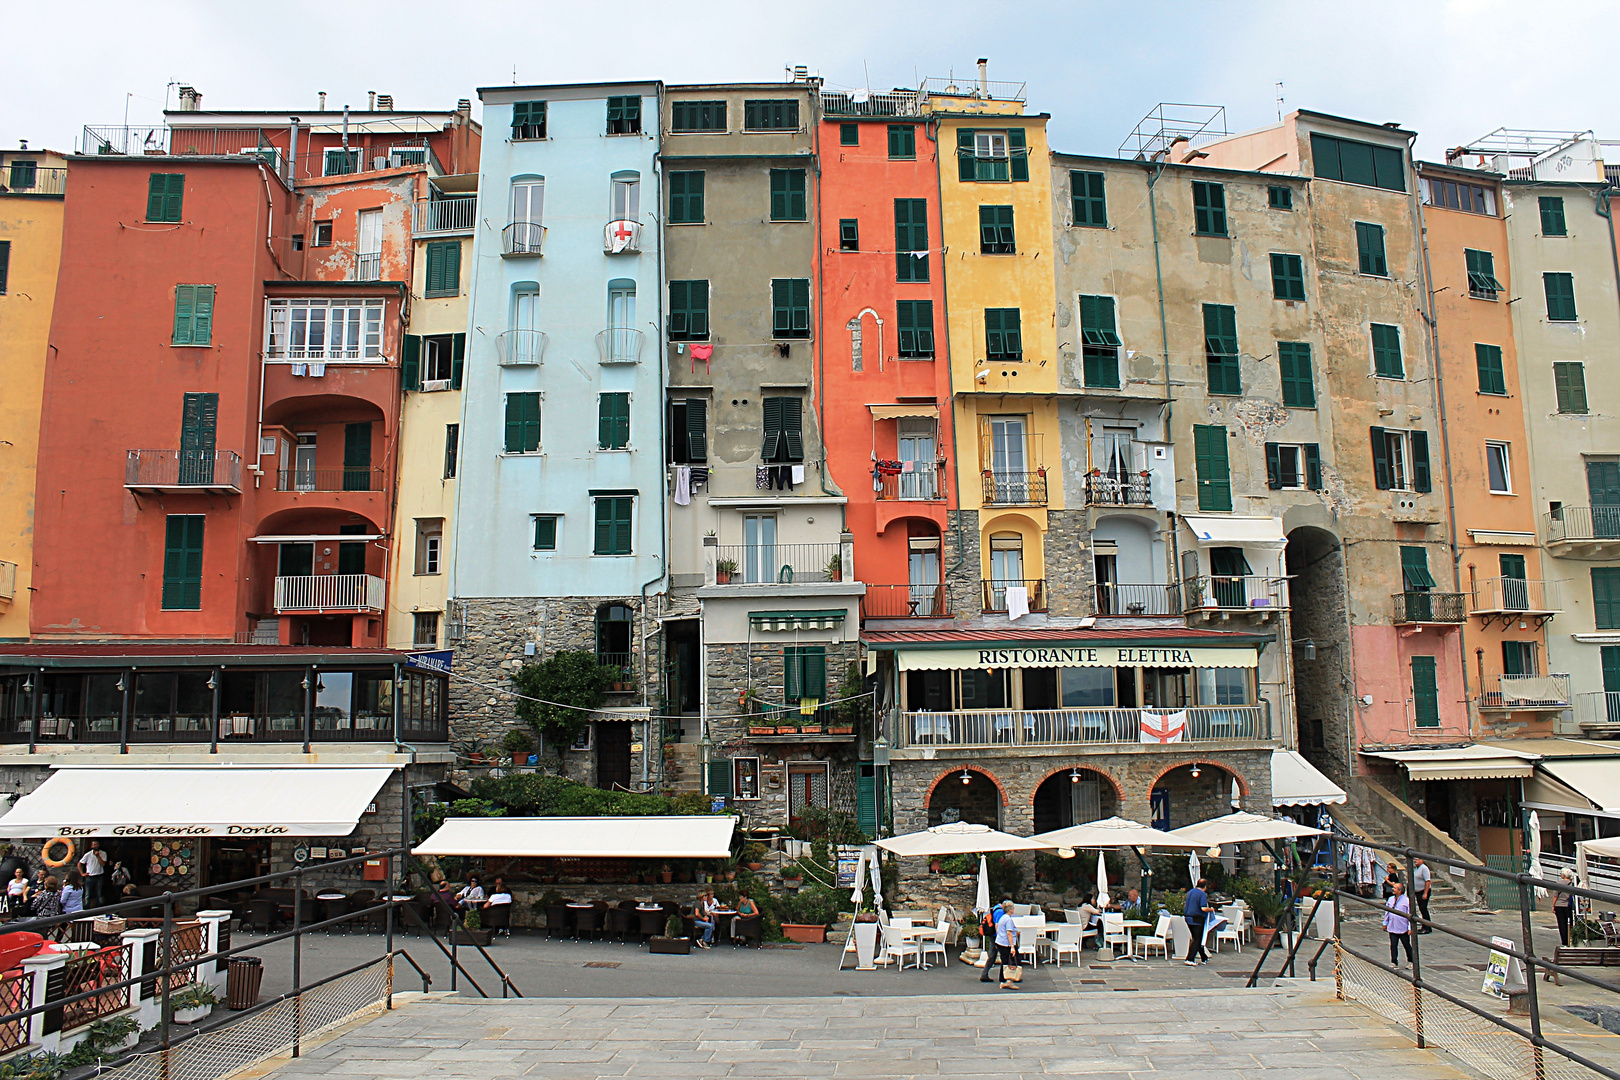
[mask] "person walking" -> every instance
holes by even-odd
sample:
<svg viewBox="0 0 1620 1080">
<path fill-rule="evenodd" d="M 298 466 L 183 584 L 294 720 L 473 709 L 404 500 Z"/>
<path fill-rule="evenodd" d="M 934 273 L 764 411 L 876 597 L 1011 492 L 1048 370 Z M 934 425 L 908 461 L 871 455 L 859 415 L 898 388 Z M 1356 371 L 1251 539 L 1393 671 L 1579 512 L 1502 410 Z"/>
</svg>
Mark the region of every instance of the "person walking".
<svg viewBox="0 0 1620 1080">
<path fill-rule="evenodd" d="M 1557 923 L 1561 945 L 1568 947 L 1570 943 L 1570 931 L 1574 897 L 1572 893 L 1560 890 L 1556 892 L 1553 909 Z M 1566 868 L 1561 873 L 1561 880 L 1565 885 L 1573 886 L 1577 883 L 1573 872 Z"/>
<path fill-rule="evenodd" d="M 1204 946 L 1204 936 L 1205 926 L 1208 915 L 1212 910 L 1207 894 L 1207 879 L 1200 877 L 1193 887 L 1188 891 L 1184 907 L 1184 916 L 1191 937 L 1186 965 L 1195 966 L 1200 963 L 1207 963 L 1209 958 Z"/>
<path fill-rule="evenodd" d="M 1429 907 L 1432 885 L 1432 874 L 1422 858 L 1415 858 L 1412 876 L 1412 888 L 1418 911 L 1424 924 L 1417 928 L 1416 933 L 1427 934 L 1433 931 L 1427 924 L 1431 919 Z"/>
<path fill-rule="evenodd" d="M 1409 965 L 1414 960 L 1410 934 L 1410 899 L 1405 893 L 1405 886 L 1397 880 L 1391 884 L 1392 894 L 1386 901 L 1386 912 L 1383 918 L 1383 925 L 1390 939 L 1391 965 L 1397 968 L 1399 963 L 1399 950 L 1403 945 Z"/>
<path fill-rule="evenodd" d="M 1012 900 L 1009 898 L 1003 902 L 1002 913 L 996 924 L 996 939 L 998 957 L 1001 969 L 1000 974 L 1000 989 L 1019 989 L 1019 983 L 1007 981 L 1007 970 L 1009 966 L 1018 967 L 1018 930 L 1014 917 Z"/>
<path fill-rule="evenodd" d="M 90 908 L 98 907 L 109 902 L 105 895 L 104 886 L 108 864 L 107 853 L 101 849 L 98 839 L 90 839 L 88 848 L 78 861 L 78 869 L 85 882 L 85 898 Z"/>
</svg>

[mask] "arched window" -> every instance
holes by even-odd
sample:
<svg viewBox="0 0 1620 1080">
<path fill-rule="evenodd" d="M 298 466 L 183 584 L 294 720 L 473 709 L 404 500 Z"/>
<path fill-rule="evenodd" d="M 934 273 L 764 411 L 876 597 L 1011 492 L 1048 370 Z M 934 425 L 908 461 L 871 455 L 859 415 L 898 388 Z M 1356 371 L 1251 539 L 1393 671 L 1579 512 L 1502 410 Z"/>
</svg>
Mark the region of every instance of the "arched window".
<svg viewBox="0 0 1620 1080">
<path fill-rule="evenodd" d="M 631 635 L 633 611 L 627 604 L 607 604 L 598 608 L 596 616 L 596 653 L 599 664 L 624 669 L 630 667 Z"/>
</svg>

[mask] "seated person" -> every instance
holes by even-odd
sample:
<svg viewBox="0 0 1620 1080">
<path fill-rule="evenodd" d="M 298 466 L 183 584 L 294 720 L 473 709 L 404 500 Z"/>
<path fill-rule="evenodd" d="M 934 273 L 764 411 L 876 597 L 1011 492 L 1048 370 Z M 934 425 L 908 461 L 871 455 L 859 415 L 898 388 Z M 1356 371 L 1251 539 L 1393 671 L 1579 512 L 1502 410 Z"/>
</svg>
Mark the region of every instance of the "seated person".
<svg viewBox="0 0 1620 1080">
<path fill-rule="evenodd" d="M 742 894 L 737 907 L 737 913 L 732 925 L 732 942 L 741 944 L 745 939 L 736 933 L 737 926 L 744 920 L 758 915 L 760 911 L 750 895 Z"/>
<path fill-rule="evenodd" d="M 1101 909 L 1095 905 L 1096 897 L 1095 893 L 1088 893 L 1079 908 L 1081 925 L 1089 929 L 1100 924 L 1101 920 Z"/>
<path fill-rule="evenodd" d="M 495 878 L 484 903 L 486 907 L 504 904 L 511 904 L 513 900 L 512 896 L 501 877 Z"/>
<path fill-rule="evenodd" d="M 62 890 L 62 907 L 64 915 L 83 911 L 84 892 L 82 879 L 76 870 L 68 874 L 66 882 Z"/>
<path fill-rule="evenodd" d="M 480 879 L 475 875 L 468 875 L 467 884 L 454 896 L 455 906 L 462 909 L 481 907 L 486 897 Z"/>
<path fill-rule="evenodd" d="M 697 944 L 702 948 L 711 948 L 716 922 L 716 912 L 720 909 L 712 892 L 705 890 L 699 894 L 698 902 L 694 909 L 694 928 L 702 932 Z"/>
</svg>

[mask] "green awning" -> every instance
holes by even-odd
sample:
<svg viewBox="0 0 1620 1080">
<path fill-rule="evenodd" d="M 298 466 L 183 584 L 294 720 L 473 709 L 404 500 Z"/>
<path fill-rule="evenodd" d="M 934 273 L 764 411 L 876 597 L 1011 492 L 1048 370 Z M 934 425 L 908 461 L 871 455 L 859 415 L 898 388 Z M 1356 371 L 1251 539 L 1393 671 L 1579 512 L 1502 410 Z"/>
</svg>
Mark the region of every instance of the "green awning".
<svg viewBox="0 0 1620 1080">
<path fill-rule="evenodd" d="M 757 611 L 749 613 L 749 620 L 755 627 L 766 630 L 834 629 L 842 624 L 846 616 L 845 609 L 818 610 Z"/>
</svg>

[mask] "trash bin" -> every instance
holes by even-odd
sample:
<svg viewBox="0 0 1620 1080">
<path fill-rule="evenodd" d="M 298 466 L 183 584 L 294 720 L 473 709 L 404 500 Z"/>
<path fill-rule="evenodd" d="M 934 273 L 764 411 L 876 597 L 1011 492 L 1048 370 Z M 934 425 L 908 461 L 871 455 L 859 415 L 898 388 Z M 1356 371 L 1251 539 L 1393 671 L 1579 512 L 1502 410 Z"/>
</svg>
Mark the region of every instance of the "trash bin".
<svg viewBox="0 0 1620 1080">
<path fill-rule="evenodd" d="M 243 956 L 230 958 L 227 963 L 227 1007 L 233 1010 L 244 1010 L 258 1003 L 263 975 L 262 959 L 255 957 Z"/>
</svg>

